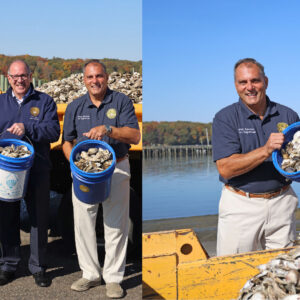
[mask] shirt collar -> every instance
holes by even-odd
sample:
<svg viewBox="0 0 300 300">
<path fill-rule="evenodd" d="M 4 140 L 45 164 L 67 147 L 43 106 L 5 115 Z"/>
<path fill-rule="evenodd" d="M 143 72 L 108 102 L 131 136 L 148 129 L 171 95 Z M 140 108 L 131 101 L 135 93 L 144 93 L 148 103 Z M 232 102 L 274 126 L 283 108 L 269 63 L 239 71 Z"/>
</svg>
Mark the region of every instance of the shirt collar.
<svg viewBox="0 0 300 300">
<path fill-rule="evenodd" d="M 112 101 L 112 95 L 113 91 L 108 88 L 107 89 L 107 90 L 104 98 L 101 104 L 102 106 L 102 104 L 106 104 Z M 85 98 L 85 106 L 88 107 L 93 107 L 95 106 L 92 102 L 90 98 L 88 91 Z"/>
<path fill-rule="evenodd" d="M 12 88 L 11 87 L 9 88 L 11 91 L 12 98 L 13 96 L 17 101 L 21 103 L 22 102 L 32 93 L 34 92 L 34 89 L 32 83 L 31 83 L 29 88 L 26 94 L 25 94 L 21 100 L 18 99 L 15 95 Z"/>
<path fill-rule="evenodd" d="M 12 94 L 12 98 L 13 97 L 17 99 L 17 101 L 21 102 L 28 97 L 31 92 L 31 88 L 30 86 L 26 94 L 20 99 L 18 99 L 14 93 L 13 89 L 11 89 Z"/>
<path fill-rule="evenodd" d="M 275 103 L 271 101 L 270 100 L 268 96 L 266 96 L 267 107 L 266 110 L 264 117 L 264 119 L 268 116 L 277 113 L 277 109 Z M 250 110 L 245 104 L 242 100 L 243 99 L 239 98 L 239 103 L 246 118 L 248 118 L 248 119 L 254 116 L 258 116 Z"/>
</svg>

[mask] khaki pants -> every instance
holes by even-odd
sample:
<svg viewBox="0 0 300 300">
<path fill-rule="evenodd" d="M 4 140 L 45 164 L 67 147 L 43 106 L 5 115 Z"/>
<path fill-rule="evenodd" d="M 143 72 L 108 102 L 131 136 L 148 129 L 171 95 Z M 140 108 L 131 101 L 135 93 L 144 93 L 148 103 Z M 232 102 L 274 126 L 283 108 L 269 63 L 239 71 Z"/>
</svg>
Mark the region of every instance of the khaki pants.
<svg viewBox="0 0 300 300">
<path fill-rule="evenodd" d="M 222 193 L 219 206 L 218 232 L 217 239 L 217 255 L 226 255 L 259 250 L 279 248 L 292 246 L 296 238 L 296 233 L 295 210 L 297 209 L 298 199 L 295 193 L 291 187 L 279 195 L 271 199 L 257 198 L 249 198 L 245 196 L 239 195 L 223 187 Z"/>
<path fill-rule="evenodd" d="M 113 282 L 120 283 L 123 279 L 125 268 L 129 226 L 129 190 L 130 170 L 128 158 L 117 164 L 112 177 L 110 197 L 102 203 L 103 207 L 104 234 L 105 238 L 105 257 L 103 271 L 103 277 L 106 283 Z M 100 278 L 100 268 L 97 251 L 97 247 L 95 227 L 98 208 L 98 204 L 89 205 L 78 200 L 75 195 L 73 190 L 72 196 L 74 211 L 75 241 L 77 254 L 80 267 L 83 272 L 83 278 L 90 280 L 95 280 Z"/>
</svg>

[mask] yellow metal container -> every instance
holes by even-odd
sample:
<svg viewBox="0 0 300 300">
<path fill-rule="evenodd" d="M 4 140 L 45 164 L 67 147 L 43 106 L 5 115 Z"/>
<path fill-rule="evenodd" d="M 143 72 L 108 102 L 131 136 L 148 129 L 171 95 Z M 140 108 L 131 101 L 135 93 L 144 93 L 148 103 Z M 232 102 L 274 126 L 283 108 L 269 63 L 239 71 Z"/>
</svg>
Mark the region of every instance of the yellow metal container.
<svg viewBox="0 0 300 300">
<path fill-rule="evenodd" d="M 56 150 L 60 150 L 61 148 L 62 140 L 62 136 L 63 124 L 64 116 L 67 105 L 67 104 L 63 103 L 65 104 L 57 104 L 57 111 L 60 124 L 61 132 L 61 134 L 59 140 L 56 142 L 51 144 L 51 149 Z M 142 134 L 142 104 L 134 104 L 135 111 L 138 121 L 141 132 Z M 142 137 L 138 145 L 131 145 L 130 151 L 142 151 Z"/>
<path fill-rule="evenodd" d="M 266 263 L 278 255 L 291 250 L 292 248 L 258 251 L 228 256 L 212 257 L 210 259 L 194 232 L 190 229 L 167 231 L 148 233 L 143 234 L 143 265 L 142 269 L 143 283 L 143 299 L 197 299 L 201 300 L 208 299 L 220 300 L 233 299 L 237 298 L 240 290 L 249 279 L 260 272 L 256 266 Z"/>
</svg>

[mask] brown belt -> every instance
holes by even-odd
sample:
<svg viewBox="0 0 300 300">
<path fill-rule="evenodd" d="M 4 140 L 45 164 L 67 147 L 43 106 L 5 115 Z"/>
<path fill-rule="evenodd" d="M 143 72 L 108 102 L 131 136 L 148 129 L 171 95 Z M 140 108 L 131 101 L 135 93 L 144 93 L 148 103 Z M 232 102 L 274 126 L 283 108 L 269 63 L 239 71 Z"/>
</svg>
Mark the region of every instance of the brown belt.
<svg viewBox="0 0 300 300">
<path fill-rule="evenodd" d="M 277 196 L 289 188 L 289 185 L 287 185 L 282 188 L 275 191 L 270 192 L 266 193 L 257 193 L 259 194 L 251 193 L 247 193 L 239 189 L 233 187 L 227 184 L 225 184 L 225 187 L 231 191 L 240 195 L 245 196 L 251 198 L 262 198 L 269 199 Z"/>
<path fill-rule="evenodd" d="M 116 160 L 117 163 L 122 161 L 126 159 L 127 157 L 128 159 L 128 155 L 127 153 L 124 157 L 118 158 Z"/>
</svg>

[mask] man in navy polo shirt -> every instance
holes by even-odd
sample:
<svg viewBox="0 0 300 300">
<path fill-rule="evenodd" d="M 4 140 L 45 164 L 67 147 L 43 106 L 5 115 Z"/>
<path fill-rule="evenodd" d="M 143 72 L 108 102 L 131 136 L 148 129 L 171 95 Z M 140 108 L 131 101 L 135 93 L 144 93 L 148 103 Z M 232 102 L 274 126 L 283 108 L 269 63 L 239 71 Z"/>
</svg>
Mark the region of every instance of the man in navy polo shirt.
<svg viewBox="0 0 300 300">
<path fill-rule="evenodd" d="M 271 101 L 266 94 L 268 79 L 265 75 L 263 65 L 251 58 L 246 58 L 238 61 L 235 65 L 234 70 L 235 87 L 239 96 L 239 101 L 224 108 L 215 115 L 213 122 L 213 158 L 216 163 L 220 176 L 220 181 L 224 183 L 219 206 L 218 234 L 217 239 L 217 255 L 224 255 L 264 249 L 270 249 L 291 246 L 296 238 L 295 215 L 298 199 L 290 185 L 291 183 L 277 171 L 273 165 L 271 154 L 276 149 L 280 149 L 284 141 L 284 135 L 278 131 L 277 126 L 280 122 L 289 125 L 300 120 L 297 113 L 287 107 Z"/>
<path fill-rule="evenodd" d="M 51 280 L 46 274 L 46 257 L 48 221 L 50 175 L 49 171 L 51 166 L 49 157 L 50 143 L 58 140 L 60 133 L 60 128 L 57 113 L 56 105 L 52 98 L 48 95 L 34 90 L 31 80 L 32 76 L 29 67 L 24 61 L 16 60 L 9 65 L 8 72 L 8 79 L 11 86 L 5 94 L 0 95 L 0 125 L 1 139 L 10 138 L 22 139 L 28 142 L 29 139 L 35 150 L 34 162 L 30 172 L 29 180 L 25 200 L 31 226 L 30 237 L 30 255 L 28 267 L 34 278 L 37 285 L 45 288 L 51 284 Z M 6 284 L 13 279 L 16 270 L 20 260 L 20 201 L 12 202 L 8 202 L 0 201 L 0 243 L 2 246 L 0 249 L 0 285 Z"/>
<path fill-rule="evenodd" d="M 104 64 L 97 60 L 91 60 L 85 64 L 83 72 L 85 86 L 87 87 L 88 93 L 69 104 L 65 112 L 63 135 L 63 149 L 65 156 L 69 160 L 71 151 L 74 145 L 84 139 L 93 139 L 106 141 L 114 150 L 118 161 L 112 177 L 110 197 L 102 203 L 103 209 L 105 248 L 105 258 L 103 270 L 103 275 L 106 285 L 106 295 L 111 298 L 120 298 L 124 296 L 124 292 L 120 285 L 124 275 L 129 226 L 129 189 L 130 171 L 128 157 L 129 144 L 138 144 L 140 137 L 140 131 L 132 102 L 126 95 L 111 90 L 107 87 L 108 75 Z M 101 283 L 100 265 L 98 260 L 95 225 L 99 204 L 90 205 L 80 201 L 75 195 L 74 190 L 72 195 L 74 212 L 75 234 L 76 249 L 80 267 L 83 272 L 82 277 L 71 285 L 71 289 L 77 291 L 84 291 Z"/>
</svg>

